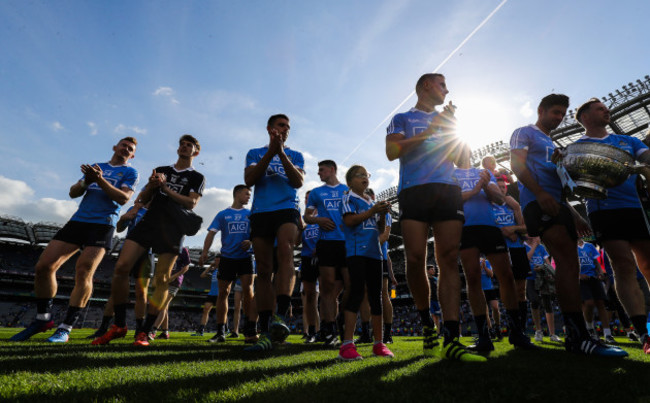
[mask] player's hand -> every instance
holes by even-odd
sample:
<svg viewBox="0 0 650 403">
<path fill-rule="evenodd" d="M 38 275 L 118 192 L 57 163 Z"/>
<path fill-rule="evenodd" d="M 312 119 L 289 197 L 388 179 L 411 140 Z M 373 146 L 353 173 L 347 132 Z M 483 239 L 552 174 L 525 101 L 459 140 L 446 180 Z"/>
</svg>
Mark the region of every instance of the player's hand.
<svg viewBox="0 0 650 403">
<path fill-rule="evenodd" d="M 543 212 L 553 217 L 558 215 L 560 211 L 561 207 L 559 203 L 548 193 L 544 191 L 537 196 L 537 200 Z"/>
<path fill-rule="evenodd" d="M 252 242 L 249 240 L 245 240 L 241 242 L 240 247 L 241 250 L 246 251 L 250 249 L 252 245 Z"/>
<path fill-rule="evenodd" d="M 149 179 L 148 185 L 149 185 L 154 188 L 160 188 L 166 181 L 166 177 L 165 175 L 161 173 L 157 173 L 155 169 L 154 169 Z"/>
<path fill-rule="evenodd" d="M 330 219 L 326 217 L 319 217 L 317 222 L 320 228 L 326 231 L 332 231 L 336 229 L 336 224 Z"/>
<path fill-rule="evenodd" d="M 198 262 L 198 266 L 201 267 L 204 265 L 207 258 L 207 254 L 203 252 L 199 258 Z"/>
<path fill-rule="evenodd" d="M 102 178 L 103 172 L 97 164 L 93 165 L 85 164 L 81 166 L 81 170 L 84 175 L 84 181 L 88 184 L 95 182 L 100 178 Z"/>
<path fill-rule="evenodd" d="M 588 222 L 583 218 L 580 215 L 579 217 L 575 217 L 575 222 L 576 230 L 578 234 L 578 236 L 582 238 L 590 236 L 592 233 L 592 231 L 590 227 Z"/>
<path fill-rule="evenodd" d="M 379 201 L 373 206 L 371 210 L 374 210 L 373 213 L 385 213 L 389 211 L 390 207 L 390 203 L 387 201 Z"/>
<path fill-rule="evenodd" d="M 480 176 L 479 183 L 481 183 L 481 187 L 484 187 L 491 182 L 490 181 L 491 178 L 489 173 L 486 168 L 485 170 L 482 170 L 479 175 Z"/>
<path fill-rule="evenodd" d="M 270 133 L 270 138 L 269 149 L 273 154 L 274 155 L 283 152 L 283 141 L 282 136 L 276 129 L 272 129 Z"/>
<path fill-rule="evenodd" d="M 503 236 L 513 241 L 516 241 L 518 237 L 514 226 L 508 226 L 506 227 L 502 227 L 501 230 Z"/>
<path fill-rule="evenodd" d="M 556 164 L 563 158 L 565 153 L 565 149 L 563 148 L 555 148 L 553 153 L 551 157 L 551 161 L 555 164 Z"/>
<path fill-rule="evenodd" d="M 133 208 L 129 210 L 121 216 L 121 219 L 129 221 L 131 221 L 135 219 L 137 215 L 137 210 Z"/>
</svg>

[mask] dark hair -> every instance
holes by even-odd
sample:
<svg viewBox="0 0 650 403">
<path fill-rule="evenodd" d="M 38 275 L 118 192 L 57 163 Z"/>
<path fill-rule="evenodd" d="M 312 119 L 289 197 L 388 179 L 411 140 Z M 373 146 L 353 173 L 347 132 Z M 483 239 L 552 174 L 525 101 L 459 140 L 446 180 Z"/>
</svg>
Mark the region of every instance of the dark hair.
<svg viewBox="0 0 650 403">
<path fill-rule="evenodd" d="M 332 160 L 324 160 L 319 162 L 318 161 L 318 166 L 327 166 L 332 167 L 336 170 L 335 171 L 337 170 L 337 166 L 335 162 Z"/>
<path fill-rule="evenodd" d="M 233 197 L 235 197 L 236 193 L 243 189 L 247 189 L 250 190 L 250 187 L 243 184 L 238 184 L 240 185 L 236 185 L 233 190 Z"/>
<path fill-rule="evenodd" d="M 186 141 L 191 143 L 194 144 L 198 151 L 199 149 L 199 152 L 201 148 L 199 142 L 196 138 L 189 134 L 184 134 L 180 137 L 179 141 L 179 145 L 182 141 Z"/>
<path fill-rule="evenodd" d="M 369 187 L 365 191 L 366 194 L 372 197 L 375 197 L 375 194 L 373 189 Z"/>
<path fill-rule="evenodd" d="M 119 140 L 117 144 L 118 144 L 123 141 L 127 141 L 132 143 L 137 146 L 137 141 L 135 137 L 132 137 L 128 136 Z"/>
<path fill-rule="evenodd" d="M 288 116 L 284 114 L 277 114 L 273 115 L 268 119 L 267 126 L 272 126 L 278 118 L 279 119 L 285 119 L 288 121 L 290 120 Z"/>
<path fill-rule="evenodd" d="M 345 178 L 346 176 L 346 182 L 349 186 L 354 176 L 359 170 L 364 169 L 366 168 L 360 165 L 354 165 L 350 167 L 346 173 Z"/>
<path fill-rule="evenodd" d="M 576 114 L 575 116 L 577 121 L 581 123 L 582 123 L 582 114 L 589 110 L 589 109 L 592 104 L 601 102 L 600 98 L 592 97 L 587 101 L 577 108 Z"/>
<path fill-rule="evenodd" d="M 544 109 L 548 109 L 556 105 L 563 106 L 569 108 L 569 97 L 563 94 L 550 94 L 541 99 L 539 106 Z"/>
<path fill-rule="evenodd" d="M 434 78 L 440 77 L 444 78 L 444 75 L 439 73 L 427 73 L 423 75 L 418 79 L 415 88 L 417 94 L 426 81 L 436 79 Z"/>
</svg>

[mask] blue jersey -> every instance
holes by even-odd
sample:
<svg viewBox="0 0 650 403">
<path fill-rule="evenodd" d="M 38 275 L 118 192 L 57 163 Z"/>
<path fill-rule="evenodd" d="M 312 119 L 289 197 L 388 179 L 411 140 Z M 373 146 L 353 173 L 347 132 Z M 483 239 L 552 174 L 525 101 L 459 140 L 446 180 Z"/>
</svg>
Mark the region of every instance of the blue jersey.
<svg viewBox="0 0 650 403">
<path fill-rule="evenodd" d="M 628 208 L 641 208 L 641 203 L 637 192 L 636 185 L 637 174 L 629 176 L 627 180 L 622 184 L 607 190 L 608 196 L 605 200 L 592 199 L 586 198 L 587 211 L 590 213 L 601 210 Z M 610 134 L 601 139 L 583 136 L 576 142 L 591 142 L 612 145 L 627 152 L 636 158 L 649 149 L 642 141 L 634 137 L 625 135 Z"/>
<path fill-rule="evenodd" d="M 331 219 L 335 225 L 335 229 L 328 231 L 321 229 L 320 234 L 320 239 L 329 240 L 343 241 L 345 237 L 342 229 L 343 225 L 340 207 L 343 195 L 349 188 L 345 185 L 340 183 L 335 186 L 325 185 L 315 188 L 310 193 L 306 208 L 312 208 L 317 210 L 318 217 L 323 217 Z"/>
<path fill-rule="evenodd" d="M 388 259 L 388 240 L 381 244 L 382 258 L 382 260 L 387 261 Z M 392 217 L 390 213 L 386 213 L 386 227 L 391 227 L 392 225 Z"/>
<path fill-rule="evenodd" d="M 464 227 L 477 225 L 492 226 L 496 226 L 495 218 L 493 212 L 492 206 L 485 191 L 482 188 L 479 193 L 464 201 L 463 206 L 465 220 Z M 472 191 L 480 179 L 480 173 L 484 170 L 476 168 L 463 169 L 457 168 L 454 173 L 454 176 L 461 188 L 462 193 Z M 490 182 L 496 184 L 496 180 L 493 174 L 488 171 L 490 175 Z"/>
<path fill-rule="evenodd" d="M 506 204 L 500 205 L 492 203 L 492 207 L 495 220 L 496 224 L 498 228 L 513 226 L 517 225 L 514 210 Z M 519 235 L 517 235 L 517 239 L 518 240 L 514 241 L 509 238 L 504 236 L 504 238 L 509 249 L 512 248 L 523 248 L 523 243 Z"/>
<path fill-rule="evenodd" d="M 601 272 L 599 268 L 595 265 L 598 264 L 595 260 L 600 256 L 599 252 L 593 244 L 586 242 L 582 246 L 578 246 L 577 250 L 580 267 L 580 274 L 586 275 L 590 277 L 595 277 Z"/>
<path fill-rule="evenodd" d="M 409 187 L 430 183 L 457 184 L 453 178 L 454 167 L 453 162 L 448 158 L 455 143 L 446 140 L 450 136 L 439 133 L 435 133 L 420 144 L 400 156 L 400 175 L 398 187 L 398 192 Z M 387 135 L 395 133 L 402 134 L 407 140 L 426 130 L 432 120 L 439 113 L 435 111 L 429 113 L 413 108 L 407 112 L 395 115 L 387 128 Z"/>
<path fill-rule="evenodd" d="M 316 246 L 318 240 L 320 236 L 320 227 L 316 224 L 310 224 L 305 227 L 302 233 L 302 244 L 301 257 L 309 257 L 313 256 Z"/>
<path fill-rule="evenodd" d="M 147 212 L 147 208 L 143 207 L 141 207 L 136 214 L 136 217 L 132 220 L 129 223 L 127 227 L 127 235 L 139 222 L 145 214 Z M 134 208 L 132 205 L 127 211 L 127 212 Z"/>
<path fill-rule="evenodd" d="M 520 149 L 527 150 L 526 166 L 533 178 L 543 190 L 549 193 L 556 201 L 561 202 L 562 192 L 562 185 L 560 179 L 557 174 L 556 166 L 551 160 L 555 147 L 550 137 L 546 135 L 533 125 L 529 125 L 515 130 L 511 137 L 510 144 L 511 150 L 516 150 Z M 520 203 L 523 209 L 532 201 L 536 200 L 535 195 L 519 181 L 520 199 Z"/>
<path fill-rule="evenodd" d="M 218 269 L 216 269 L 212 272 L 211 277 L 211 281 L 210 290 L 208 294 L 208 295 L 213 296 L 218 296 L 219 294 L 219 289 L 217 275 L 218 277 Z"/>
<path fill-rule="evenodd" d="M 106 224 L 114 227 L 116 225 L 121 205 L 112 199 L 94 182 L 89 185 L 81 202 L 78 209 L 70 220 L 75 221 L 100 224 Z M 138 173 L 134 168 L 127 165 L 117 166 L 113 166 L 109 163 L 97 163 L 102 171 L 102 177 L 109 183 L 117 189 L 122 189 L 135 190 L 138 179 Z"/>
<path fill-rule="evenodd" d="M 233 259 L 242 259 L 250 256 L 247 250 L 241 250 L 241 242 L 250 239 L 250 230 L 249 219 L 250 211 L 244 208 L 240 209 L 236 209 L 229 207 L 218 213 L 209 227 L 209 231 L 217 232 L 221 231 L 221 256 Z"/>
<path fill-rule="evenodd" d="M 485 290 L 490 290 L 494 288 L 493 286 L 492 279 L 487 273 L 486 269 L 481 268 L 481 281 L 482 289 Z M 485 264 L 488 269 L 492 270 L 492 267 L 488 260 L 484 260 Z"/>
<path fill-rule="evenodd" d="M 299 209 L 299 201 L 297 193 L 297 189 L 291 186 L 281 161 L 278 155 L 274 155 L 267 168 L 266 171 L 254 185 L 254 192 L 252 208 L 252 214 L 287 209 Z M 268 151 L 268 146 L 252 149 L 247 153 L 246 160 L 246 167 L 256 165 Z M 300 170 L 304 170 L 304 159 L 301 153 L 285 147 L 284 151 L 294 166 Z"/>
<path fill-rule="evenodd" d="M 344 225 L 346 252 L 346 257 L 357 256 L 363 256 L 379 260 L 382 260 L 382 254 L 379 242 L 379 234 L 377 224 L 378 217 L 375 215 L 353 227 Z M 350 191 L 343 196 L 341 207 L 342 215 L 351 214 L 360 214 L 372 208 L 375 203 Z"/>
<path fill-rule="evenodd" d="M 529 260 L 531 271 L 531 275 L 526 279 L 535 279 L 536 273 L 534 269 L 536 267 L 544 264 L 545 259 L 549 258 L 550 256 L 544 246 L 540 244 L 536 248 L 532 256 Z M 530 251 L 531 247 L 526 243 L 524 243 L 525 248 L 527 253 Z"/>
</svg>

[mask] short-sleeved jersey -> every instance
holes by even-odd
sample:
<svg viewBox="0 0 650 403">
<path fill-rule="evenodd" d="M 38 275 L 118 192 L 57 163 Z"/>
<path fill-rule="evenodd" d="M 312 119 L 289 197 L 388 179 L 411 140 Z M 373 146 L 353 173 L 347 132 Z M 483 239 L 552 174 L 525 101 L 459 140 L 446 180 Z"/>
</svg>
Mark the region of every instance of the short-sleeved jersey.
<svg viewBox="0 0 650 403">
<path fill-rule="evenodd" d="M 104 224 L 115 226 L 117 222 L 119 213 L 121 208 L 120 204 L 113 200 L 101 189 L 97 183 L 91 183 L 88 187 L 80 204 L 78 209 L 70 220 L 75 221 L 100 224 Z M 109 183 L 116 188 L 121 190 L 126 189 L 134 191 L 138 181 L 138 173 L 133 167 L 126 165 L 118 166 L 114 166 L 109 163 L 96 163 L 102 169 L 102 177 Z"/>
<path fill-rule="evenodd" d="M 487 271 L 483 268 L 481 268 L 481 281 L 482 289 L 485 290 L 490 290 L 494 288 L 493 284 L 492 279 L 487 273 Z M 492 270 L 492 267 L 489 261 L 485 259 L 485 264 L 488 269 Z"/>
<path fill-rule="evenodd" d="M 319 217 L 326 217 L 333 221 L 335 225 L 335 229 L 328 231 L 321 229 L 320 234 L 320 239 L 327 240 L 334 240 L 341 241 L 345 239 L 342 229 L 343 225 L 340 207 L 341 201 L 344 194 L 349 188 L 340 182 L 337 186 L 324 185 L 316 188 L 311 191 L 306 207 L 316 209 Z"/>
<path fill-rule="evenodd" d="M 482 188 L 479 193 L 464 201 L 463 205 L 465 220 L 464 227 L 477 225 L 492 226 L 496 226 L 493 210 L 490 202 L 485 191 Z M 457 168 L 454 173 L 454 177 L 461 188 L 462 193 L 472 191 L 480 179 L 480 174 L 482 169 L 473 168 L 465 169 Z M 493 174 L 488 171 L 490 175 L 490 182 L 496 184 L 496 180 Z"/>
<path fill-rule="evenodd" d="M 253 202 L 251 212 L 252 214 L 287 209 L 299 209 L 299 201 L 297 193 L 297 189 L 291 186 L 279 156 L 274 155 L 265 172 L 254 185 L 254 189 Z M 246 167 L 256 165 L 268 151 L 268 146 L 249 150 L 246 156 Z M 284 151 L 289 159 L 295 167 L 304 172 L 304 160 L 303 155 L 299 152 L 285 147 Z"/>
<path fill-rule="evenodd" d="M 417 146 L 400 156 L 400 175 L 398 187 L 398 192 L 409 187 L 431 183 L 456 184 L 453 178 L 454 166 L 449 156 L 454 143 L 448 140 L 449 136 L 441 133 L 435 133 Z M 429 113 L 413 108 L 407 112 L 397 114 L 392 119 L 387 129 L 387 135 L 394 134 L 402 134 L 407 139 L 413 137 L 427 129 L 430 123 L 439 112 L 435 111 Z"/>
<path fill-rule="evenodd" d="M 597 262 L 595 261 L 600 255 L 598 251 L 594 245 L 585 241 L 582 246 L 578 246 L 577 250 L 580 267 L 580 274 L 586 275 L 590 277 L 595 277 L 602 271 L 596 266 Z"/>
<path fill-rule="evenodd" d="M 379 240 L 379 233 L 377 225 L 378 217 L 376 214 L 357 225 L 352 227 L 344 225 L 344 229 L 346 249 L 346 257 L 362 256 L 379 260 L 383 260 Z M 360 214 L 372 208 L 375 202 L 364 198 L 349 190 L 343 197 L 341 206 L 342 216 L 349 214 Z"/>
<path fill-rule="evenodd" d="M 177 258 L 174 266 L 171 272 L 172 275 L 181 270 L 186 266 L 188 266 L 191 262 L 190 256 L 188 248 L 183 247 L 180 253 Z M 184 275 L 179 275 L 174 281 L 169 284 L 169 286 L 180 287 L 182 286 Z"/>
<path fill-rule="evenodd" d="M 250 227 L 249 220 L 250 210 L 244 208 L 236 209 L 229 207 L 218 213 L 210 225 L 207 231 L 217 232 L 221 232 L 221 256 L 233 259 L 242 259 L 250 256 L 247 250 L 241 250 L 241 243 L 250 239 Z"/>
<path fill-rule="evenodd" d="M 629 176 L 627 180 L 622 184 L 607 190 L 608 197 L 602 200 L 586 198 L 587 211 L 590 213 L 601 210 L 628 208 L 641 208 L 641 203 L 636 188 L 636 180 L 638 175 L 634 174 Z M 601 139 L 583 136 L 576 142 L 591 142 L 610 145 L 621 149 L 629 153 L 636 158 L 649 149 L 642 141 L 634 137 L 625 135 L 610 134 Z"/>
<path fill-rule="evenodd" d="M 514 210 L 506 204 L 500 205 L 495 203 L 491 203 L 496 224 L 499 228 L 512 226 L 517 225 Z M 512 241 L 509 237 L 504 237 L 504 238 L 509 249 L 512 248 L 523 248 L 523 243 L 519 234 L 516 241 Z"/>
<path fill-rule="evenodd" d="M 536 267 L 544 264 L 544 260 L 550 257 L 546 249 L 543 245 L 538 245 L 535 250 L 529 262 L 531 270 L 531 275 L 526 279 L 535 279 L 535 275 L 536 273 L 534 269 Z M 531 247 L 526 243 L 524 243 L 526 249 L 526 253 L 530 252 Z"/>
<path fill-rule="evenodd" d="M 308 224 L 304 229 L 302 233 L 302 244 L 301 257 L 311 257 L 316 249 L 316 245 L 320 237 L 320 227 L 316 224 Z"/>
<path fill-rule="evenodd" d="M 381 244 L 382 258 L 382 260 L 387 261 L 388 259 L 388 240 Z M 392 225 L 392 217 L 390 213 L 386 213 L 386 227 L 391 227 Z"/>
<path fill-rule="evenodd" d="M 163 173 L 166 178 L 166 184 L 168 188 L 183 196 L 189 196 L 190 193 L 196 193 L 202 195 L 205 183 L 205 179 L 203 175 L 195 170 L 191 167 L 180 171 L 175 169 L 173 165 L 168 166 L 162 166 L 155 169 L 157 173 Z M 148 211 L 144 218 L 145 220 L 160 219 L 168 219 L 165 212 L 166 210 L 165 205 L 168 203 L 176 203 L 161 190 L 155 192 Z"/>
<path fill-rule="evenodd" d="M 213 296 L 218 296 L 219 294 L 218 278 L 218 268 L 212 272 L 211 277 L 210 291 L 209 291 L 208 295 Z"/>
<path fill-rule="evenodd" d="M 544 191 L 548 192 L 556 201 L 561 202 L 562 192 L 562 185 L 556 170 L 556 166 L 551 160 L 555 147 L 550 137 L 545 134 L 534 125 L 530 125 L 515 130 L 510 140 L 510 144 L 511 150 L 527 150 L 526 166 L 534 179 Z M 537 200 L 535 195 L 519 181 L 520 201 L 523 210 L 531 201 Z"/>
<path fill-rule="evenodd" d="M 430 291 L 430 301 L 438 301 L 438 295 L 437 291 L 438 287 L 438 277 L 432 276 L 427 276 L 429 281 Z"/>
</svg>

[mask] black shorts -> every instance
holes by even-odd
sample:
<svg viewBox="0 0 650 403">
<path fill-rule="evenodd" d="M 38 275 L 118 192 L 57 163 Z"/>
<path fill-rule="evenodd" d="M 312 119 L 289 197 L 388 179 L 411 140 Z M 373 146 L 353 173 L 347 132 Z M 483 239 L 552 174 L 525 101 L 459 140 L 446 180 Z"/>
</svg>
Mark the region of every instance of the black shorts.
<svg viewBox="0 0 650 403">
<path fill-rule="evenodd" d="M 627 208 L 623 209 L 600 210 L 589 214 L 589 219 L 596 238 L 597 242 L 612 240 L 624 240 L 629 241 L 650 239 L 650 233 L 647 225 L 644 211 L 639 208 Z"/>
<path fill-rule="evenodd" d="M 504 238 L 499 228 L 497 227 L 481 225 L 463 227 L 461 241 L 460 250 L 472 248 L 478 248 L 480 252 L 484 254 L 503 253 L 508 251 L 508 249 Z"/>
<path fill-rule="evenodd" d="M 78 221 L 68 221 L 56 234 L 52 239 L 76 245 L 80 247 L 101 247 L 107 250 L 112 249 L 112 239 L 115 229 L 112 225 L 104 224 L 90 223 Z"/>
<path fill-rule="evenodd" d="M 605 290 L 604 285 L 602 281 L 594 277 L 589 278 L 584 280 L 580 280 L 580 292 L 582 301 L 591 300 L 600 300 L 607 301 L 607 296 Z"/>
<path fill-rule="evenodd" d="M 249 216 L 251 232 L 251 239 L 256 237 L 271 238 L 276 238 L 279 227 L 286 223 L 293 223 L 297 228 L 300 227 L 300 215 L 297 209 L 285 209 L 269 212 L 256 213 Z"/>
<path fill-rule="evenodd" d="M 155 270 L 155 265 L 153 261 L 153 255 L 145 252 L 136 262 L 133 266 L 130 273 L 134 279 L 147 278 L 153 278 Z"/>
<path fill-rule="evenodd" d="M 172 296 L 173 297 L 175 297 L 180 289 L 179 287 L 175 286 L 169 286 L 168 289 L 168 294 Z"/>
<path fill-rule="evenodd" d="M 218 295 L 207 295 L 205 299 L 205 303 L 212 303 L 210 304 L 216 305 L 218 297 Z"/>
<path fill-rule="evenodd" d="M 319 269 L 317 264 L 311 264 L 314 259 L 312 256 L 301 256 L 301 281 L 306 282 L 315 283 L 319 276 Z"/>
<path fill-rule="evenodd" d="M 316 248 L 316 252 L 318 259 L 319 267 L 332 267 L 339 269 L 347 266 L 346 257 L 346 252 L 345 241 L 329 240 L 318 240 Z"/>
<path fill-rule="evenodd" d="M 523 215 L 528 234 L 532 237 L 540 236 L 553 225 L 560 225 L 565 226 L 569 235 L 573 240 L 577 240 L 577 233 L 573 217 L 569 209 L 566 205 L 562 204 L 560 212 L 557 216 L 552 217 L 543 212 L 537 201 L 532 201 L 524 208 Z"/>
<path fill-rule="evenodd" d="M 460 187 L 453 185 L 438 183 L 432 183 L 428 184 L 420 185 L 401 190 L 398 196 L 399 208 L 399 221 L 408 219 L 423 222 L 429 223 L 452 220 L 458 220 L 464 223 L 464 215 L 462 197 Z"/>
<path fill-rule="evenodd" d="M 532 274 L 530 266 L 525 247 L 518 248 L 509 248 L 509 252 L 513 274 L 515 280 L 524 280 Z"/>
<path fill-rule="evenodd" d="M 498 300 L 499 296 L 499 294 L 497 290 L 495 289 L 484 289 L 483 291 L 485 298 L 487 302 L 494 300 Z"/>
<path fill-rule="evenodd" d="M 247 275 L 252 275 L 254 272 L 251 258 L 233 259 L 222 256 L 219 265 L 219 270 L 217 274 L 217 279 L 230 282 L 236 280 L 238 276 Z"/>
<path fill-rule="evenodd" d="M 129 233 L 126 238 L 137 243 L 146 249 L 152 248 L 153 253 L 157 254 L 170 253 L 176 255 L 180 254 L 184 239 L 184 235 L 180 229 L 169 219 L 158 219 L 157 217 L 145 215 L 141 220 Z"/>
</svg>

